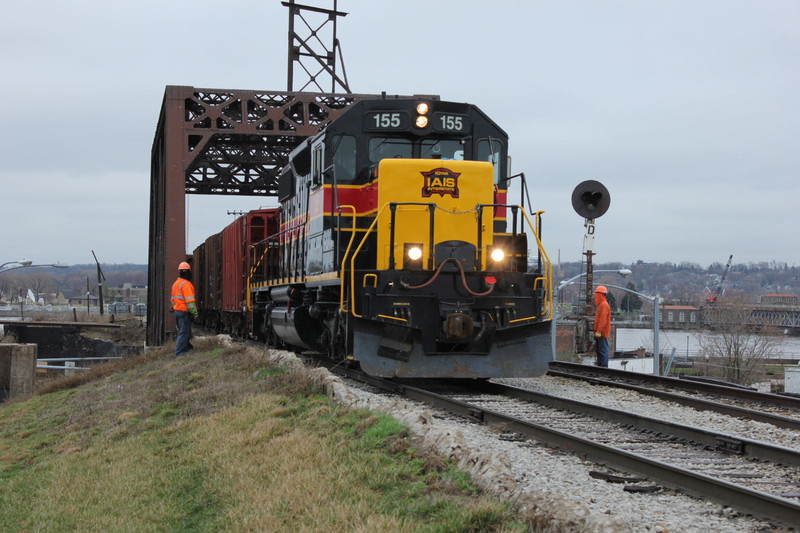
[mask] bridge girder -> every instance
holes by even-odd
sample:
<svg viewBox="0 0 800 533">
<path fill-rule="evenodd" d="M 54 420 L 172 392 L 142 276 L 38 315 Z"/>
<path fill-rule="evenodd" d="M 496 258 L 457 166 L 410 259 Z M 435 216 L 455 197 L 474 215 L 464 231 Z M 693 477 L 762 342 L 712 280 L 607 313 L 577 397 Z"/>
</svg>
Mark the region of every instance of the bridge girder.
<svg viewBox="0 0 800 533">
<path fill-rule="evenodd" d="M 277 195 L 277 177 L 289 154 L 302 140 L 319 132 L 353 103 L 362 99 L 381 97 L 376 95 L 336 94 L 196 88 L 189 86 L 167 86 L 164 97 L 151 153 L 151 181 L 148 268 L 148 320 L 147 341 L 149 345 L 163 345 L 167 329 L 175 325 L 169 310 L 169 293 L 177 263 L 186 260 L 185 194 L 209 194 L 271 197 Z"/>
</svg>

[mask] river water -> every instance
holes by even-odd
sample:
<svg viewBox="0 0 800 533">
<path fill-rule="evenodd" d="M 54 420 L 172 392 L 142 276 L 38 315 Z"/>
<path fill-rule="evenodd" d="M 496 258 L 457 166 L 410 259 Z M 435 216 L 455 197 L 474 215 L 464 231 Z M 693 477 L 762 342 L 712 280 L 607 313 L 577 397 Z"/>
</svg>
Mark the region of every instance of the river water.
<svg viewBox="0 0 800 533">
<path fill-rule="evenodd" d="M 695 357 L 700 354 L 700 340 L 702 336 L 710 334 L 706 332 L 678 330 L 665 330 L 661 329 L 659 337 L 660 352 L 667 357 L 675 349 L 676 358 L 682 358 L 686 356 Z M 648 352 L 652 352 L 654 335 L 652 329 L 626 328 L 616 328 L 616 351 L 633 351 L 643 346 Z M 779 340 L 777 352 L 774 358 L 800 359 L 800 337 L 784 335 Z"/>
</svg>

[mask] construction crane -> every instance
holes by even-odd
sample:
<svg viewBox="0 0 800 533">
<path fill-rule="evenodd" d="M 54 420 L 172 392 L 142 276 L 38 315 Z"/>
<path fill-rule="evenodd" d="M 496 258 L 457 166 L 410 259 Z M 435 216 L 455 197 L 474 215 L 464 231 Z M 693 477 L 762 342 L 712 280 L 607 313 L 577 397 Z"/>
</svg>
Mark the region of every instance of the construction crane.
<svg viewBox="0 0 800 533">
<path fill-rule="evenodd" d="M 731 254 L 726 265 L 717 287 L 715 291 L 711 291 L 707 288 L 710 293 L 706 300 L 709 305 L 715 305 L 722 294 L 722 290 L 724 282 L 729 271 L 731 266 L 733 255 Z"/>
</svg>

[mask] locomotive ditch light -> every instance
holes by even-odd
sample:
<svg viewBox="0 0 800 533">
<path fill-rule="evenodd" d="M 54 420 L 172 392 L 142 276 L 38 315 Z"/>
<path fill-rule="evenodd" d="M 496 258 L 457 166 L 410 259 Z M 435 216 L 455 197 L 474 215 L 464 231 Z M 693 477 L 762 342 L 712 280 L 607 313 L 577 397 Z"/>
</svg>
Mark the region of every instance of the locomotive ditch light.
<svg viewBox="0 0 800 533">
<path fill-rule="evenodd" d="M 490 256 L 492 260 L 496 262 L 500 262 L 504 260 L 505 256 L 505 252 L 501 249 L 500 248 L 496 248 L 491 251 Z"/>
<path fill-rule="evenodd" d="M 422 259 L 423 255 L 422 243 L 404 243 L 404 255 L 403 268 L 407 270 L 421 270 L 423 265 Z"/>
</svg>

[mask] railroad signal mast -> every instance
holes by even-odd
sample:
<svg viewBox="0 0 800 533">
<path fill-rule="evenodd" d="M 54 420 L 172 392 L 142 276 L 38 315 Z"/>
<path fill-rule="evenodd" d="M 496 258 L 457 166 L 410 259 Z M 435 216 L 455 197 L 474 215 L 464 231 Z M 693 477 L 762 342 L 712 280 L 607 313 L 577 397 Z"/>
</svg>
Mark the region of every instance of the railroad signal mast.
<svg viewBox="0 0 800 533">
<path fill-rule="evenodd" d="M 611 202 L 610 194 L 603 184 L 594 180 L 588 180 L 581 183 L 574 189 L 571 199 L 573 208 L 579 215 L 585 219 L 584 225 L 586 229 L 584 237 L 584 249 L 583 253 L 586 257 L 585 316 L 579 324 L 579 329 L 576 333 L 576 352 L 588 352 L 591 344 L 589 340 L 589 329 L 588 320 L 592 313 L 593 303 L 593 269 L 592 260 L 594 253 L 595 220 L 607 212 Z"/>
</svg>

